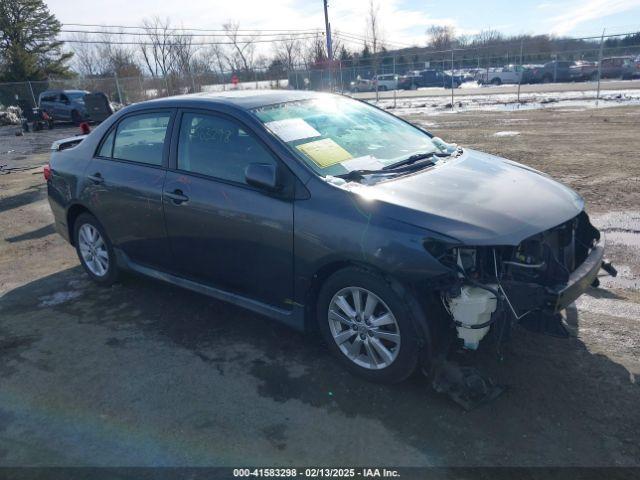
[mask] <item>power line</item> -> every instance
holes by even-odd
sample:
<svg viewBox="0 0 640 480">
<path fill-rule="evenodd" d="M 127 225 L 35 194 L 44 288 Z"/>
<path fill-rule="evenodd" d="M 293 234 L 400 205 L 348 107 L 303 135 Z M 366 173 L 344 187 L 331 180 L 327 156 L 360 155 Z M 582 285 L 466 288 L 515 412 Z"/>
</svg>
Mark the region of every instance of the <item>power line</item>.
<svg viewBox="0 0 640 480">
<path fill-rule="evenodd" d="M 150 27 L 150 31 L 142 32 L 123 32 L 111 31 L 89 30 L 61 29 L 61 33 L 83 33 L 87 34 L 116 35 L 138 36 L 163 35 L 177 37 L 226 37 L 235 32 L 206 34 L 200 33 L 175 33 L 173 29 L 162 29 L 154 30 Z M 282 36 L 296 38 L 301 35 L 322 34 L 323 32 L 316 30 L 311 30 L 307 31 L 302 31 L 298 33 L 253 33 L 241 34 L 254 37 L 277 37 Z"/>
<path fill-rule="evenodd" d="M 69 39 L 59 39 L 66 43 L 91 44 L 125 45 L 145 45 L 150 46 L 159 45 L 155 42 L 125 41 L 88 40 Z M 190 43 L 191 46 L 229 45 L 249 43 L 271 43 L 277 41 L 272 39 L 268 40 L 253 40 L 249 42 L 244 41 L 232 42 L 206 42 Z M 163 42 L 162 46 L 184 46 L 184 43 L 167 42 Z M 303 37 L 299 37 L 300 40 L 311 39 L 318 38 L 314 34 L 313 36 Z"/>
<path fill-rule="evenodd" d="M 82 27 L 91 27 L 110 28 L 127 29 L 144 30 L 148 27 L 142 26 L 120 25 L 106 25 L 94 24 L 72 23 L 64 23 L 63 26 Z M 321 31 L 317 29 L 241 29 L 240 28 L 234 31 L 241 32 L 281 32 L 288 33 L 314 31 Z M 197 28 L 175 27 L 166 27 L 169 29 L 179 31 L 189 31 L 212 32 L 226 32 L 226 29 L 211 29 Z"/>
</svg>

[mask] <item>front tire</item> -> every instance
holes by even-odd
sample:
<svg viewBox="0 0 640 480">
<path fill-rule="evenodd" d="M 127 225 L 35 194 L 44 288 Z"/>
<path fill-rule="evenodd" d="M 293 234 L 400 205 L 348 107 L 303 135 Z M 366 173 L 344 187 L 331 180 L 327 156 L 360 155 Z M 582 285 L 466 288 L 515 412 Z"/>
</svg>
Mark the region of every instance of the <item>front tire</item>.
<svg viewBox="0 0 640 480">
<path fill-rule="evenodd" d="M 118 269 L 115 255 L 112 244 L 103 228 L 94 216 L 87 213 L 80 214 L 74 224 L 74 242 L 79 259 L 86 273 L 90 276 L 92 280 L 101 285 L 108 286 L 116 282 L 118 277 Z"/>
<path fill-rule="evenodd" d="M 419 350 L 419 341 L 407 303 L 395 292 L 384 278 L 359 268 L 348 268 L 337 272 L 327 279 L 319 293 L 316 313 L 320 330 L 330 350 L 349 371 L 368 380 L 383 383 L 397 383 L 409 377 L 414 371 L 418 362 Z"/>
</svg>

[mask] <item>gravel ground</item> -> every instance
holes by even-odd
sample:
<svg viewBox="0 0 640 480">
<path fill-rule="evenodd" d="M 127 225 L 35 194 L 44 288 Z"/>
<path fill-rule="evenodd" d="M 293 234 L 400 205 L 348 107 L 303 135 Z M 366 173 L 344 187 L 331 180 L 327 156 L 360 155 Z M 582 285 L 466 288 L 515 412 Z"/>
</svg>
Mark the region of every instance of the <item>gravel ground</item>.
<svg viewBox="0 0 640 480">
<path fill-rule="evenodd" d="M 79 267 L 73 249 L 54 233 L 40 169 L 0 176 L 0 465 L 314 465 L 565 466 L 640 466 L 640 388 L 640 286 L 640 162 L 640 107 L 618 107 L 605 109 L 547 109 L 538 111 L 461 113 L 449 115 L 411 114 L 411 118 L 445 139 L 507 157 L 543 170 L 578 190 L 586 198 L 591 214 L 610 239 L 609 255 L 621 272 L 617 279 L 603 278 L 602 289 L 593 289 L 566 313 L 573 336 L 565 341 L 517 330 L 504 363 L 498 363 L 492 351 L 477 352 L 479 363 L 509 387 L 505 394 L 489 404 L 468 413 L 430 390 L 420 376 L 392 387 L 369 384 L 345 373 L 317 341 L 242 310 L 184 290 L 142 278 L 128 277 L 111 289 L 94 286 Z M 44 135 L 26 146 L 20 164 L 42 163 L 47 145 Z M 68 132 L 55 130 L 44 134 L 66 136 Z"/>
</svg>

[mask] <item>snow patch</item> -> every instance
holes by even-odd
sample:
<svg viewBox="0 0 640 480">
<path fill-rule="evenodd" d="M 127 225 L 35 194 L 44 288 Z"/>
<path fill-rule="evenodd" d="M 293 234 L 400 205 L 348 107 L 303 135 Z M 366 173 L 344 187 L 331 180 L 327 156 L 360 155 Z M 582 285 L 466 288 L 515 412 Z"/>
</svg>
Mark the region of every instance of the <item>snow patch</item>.
<svg viewBox="0 0 640 480">
<path fill-rule="evenodd" d="M 507 137 L 520 135 L 520 132 L 516 131 L 501 131 L 494 133 L 494 136 L 501 137 Z"/>
<path fill-rule="evenodd" d="M 78 297 L 83 293 L 78 290 L 72 290 L 70 291 L 65 291 L 57 292 L 53 294 L 44 296 L 39 298 L 40 302 L 38 307 L 46 307 L 53 306 L 61 304 Z"/>
</svg>

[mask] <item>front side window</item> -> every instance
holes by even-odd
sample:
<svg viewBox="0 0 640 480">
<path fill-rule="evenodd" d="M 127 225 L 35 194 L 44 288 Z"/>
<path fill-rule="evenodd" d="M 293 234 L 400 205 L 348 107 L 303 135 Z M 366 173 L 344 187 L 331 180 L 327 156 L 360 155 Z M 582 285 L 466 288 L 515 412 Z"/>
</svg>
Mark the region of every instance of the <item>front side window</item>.
<svg viewBox="0 0 640 480">
<path fill-rule="evenodd" d="M 113 149 L 113 158 L 160 166 L 162 165 L 163 151 L 167 129 L 171 114 L 167 112 L 158 112 L 130 116 L 121 121 L 117 129 Z"/>
<path fill-rule="evenodd" d="M 237 122 L 216 115 L 196 113 L 185 113 L 182 117 L 179 137 L 177 161 L 179 170 L 201 174 L 220 179 L 241 183 L 245 183 L 245 169 L 251 163 L 267 163 L 276 165 L 276 160 L 259 141 L 249 134 Z"/>
<path fill-rule="evenodd" d="M 290 102 L 262 107 L 252 110 L 271 132 L 288 145 L 297 156 L 321 175 L 340 175 L 357 169 L 377 170 L 415 154 L 430 153 L 439 151 L 428 134 L 387 113 L 361 102 L 336 96 L 328 96 L 310 100 Z"/>
</svg>

